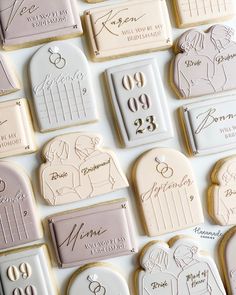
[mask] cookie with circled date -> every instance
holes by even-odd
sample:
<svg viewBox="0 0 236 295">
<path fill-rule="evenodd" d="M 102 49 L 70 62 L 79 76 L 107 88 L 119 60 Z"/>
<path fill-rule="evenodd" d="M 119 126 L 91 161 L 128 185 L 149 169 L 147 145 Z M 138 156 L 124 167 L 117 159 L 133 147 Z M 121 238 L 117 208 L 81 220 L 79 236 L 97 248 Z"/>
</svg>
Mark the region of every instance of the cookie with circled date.
<svg viewBox="0 0 236 295">
<path fill-rule="evenodd" d="M 101 148 L 101 136 L 99 135 L 84 133 L 73 133 L 58 136 L 51 140 L 43 149 L 43 156 L 47 162 L 41 165 L 39 173 L 39 177 L 41 189 L 41 193 L 45 200 L 51 205 L 58 205 L 77 201 L 116 191 L 129 186 L 128 182 L 120 167 L 115 155 L 110 151 Z"/>
<path fill-rule="evenodd" d="M 202 207 L 197 185 L 193 171 L 189 161 L 183 154 L 173 149 L 161 148 L 155 148 L 145 153 L 139 157 L 134 166 L 132 177 L 134 182 L 136 197 L 140 207 L 145 227 L 145 231 L 148 236 L 156 236 L 190 227 L 204 222 Z"/>
<path fill-rule="evenodd" d="M 212 294 L 217 295 L 226 295 L 226 293 L 218 270 L 214 260 L 207 254 L 202 251 L 201 250 L 197 241 L 187 236 L 176 236 L 167 243 L 159 241 L 153 241 L 146 245 L 141 252 L 140 259 L 140 264 L 141 268 L 137 270 L 135 277 L 136 295 L 142 295 L 146 294 L 151 295 L 175 295 L 179 294 L 184 295 L 190 295 L 201 294 L 208 295 Z"/>
<path fill-rule="evenodd" d="M 223 21 L 227 19 L 231 18 L 235 15 L 236 11 L 236 4 L 234 0 L 196 0 L 198 1 L 192 0 L 174 0 L 174 5 L 176 16 L 177 23 L 178 27 L 183 28 L 189 27 L 216 22 Z"/>
<path fill-rule="evenodd" d="M 129 289 L 127 283 L 121 274 L 117 271 L 113 265 L 107 263 L 103 263 L 94 263 L 88 264 L 82 267 L 76 271 L 70 280 L 69 285 L 67 291 L 67 295 L 74 295 L 78 294 L 91 295 L 97 294 L 98 295 L 130 295 Z"/>
<path fill-rule="evenodd" d="M 88 63 L 86 57 L 80 49 L 72 44 L 60 41 L 49 43 L 42 47 L 35 53 L 30 62 L 29 69 L 33 99 L 40 132 L 46 132 L 52 130 L 68 127 L 72 125 L 86 124 L 97 120 L 97 113 L 95 100 Z M 39 68 L 37 65 L 43 65 Z"/>
<path fill-rule="evenodd" d="M 205 32 L 200 30 L 194 29 L 186 31 L 178 40 L 176 44 L 176 55 L 172 62 L 171 69 L 171 83 L 178 96 L 181 98 L 190 98 L 208 95 L 218 94 L 227 91 L 236 89 L 235 75 L 236 59 L 236 44 L 234 36 L 235 34 L 234 29 L 225 25 L 214 25 Z"/>
<path fill-rule="evenodd" d="M 236 156 L 229 156 L 229 157 L 219 160 L 216 164 L 212 172 L 211 177 L 212 183 L 208 191 L 208 210 L 210 215 L 216 223 L 223 226 L 232 225 L 236 225 Z"/>
</svg>

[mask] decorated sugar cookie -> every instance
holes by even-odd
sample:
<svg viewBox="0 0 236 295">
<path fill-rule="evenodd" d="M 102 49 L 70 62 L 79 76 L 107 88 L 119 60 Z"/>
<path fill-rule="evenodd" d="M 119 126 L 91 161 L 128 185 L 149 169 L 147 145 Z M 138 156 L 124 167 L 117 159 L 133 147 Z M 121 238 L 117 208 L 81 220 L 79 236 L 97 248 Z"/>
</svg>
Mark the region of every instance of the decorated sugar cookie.
<svg viewBox="0 0 236 295">
<path fill-rule="evenodd" d="M 11 162 L 2 162 L 0 164 L 0 250 L 14 247 L 32 242 L 42 238 L 42 230 L 36 211 L 34 195 L 30 181 L 27 175 L 21 169 Z"/>
<path fill-rule="evenodd" d="M 129 289 L 127 284 L 125 280 L 122 276 L 112 265 L 105 263 L 92 263 L 94 264 L 89 264 L 82 267 L 73 275 L 70 281 L 68 288 L 67 295 L 75 295 L 79 294 L 88 295 L 130 295 Z"/>
<path fill-rule="evenodd" d="M 138 159 L 133 170 L 133 178 L 135 183 L 136 193 L 142 212 L 144 219 L 146 233 L 150 236 L 155 236 L 194 226 L 204 221 L 202 208 L 194 175 L 188 159 L 184 155 L 177 151 L 165 148 L 156 148 L 145 153 Z"/>
<path fill-rule="evenodd" d="M 97 196 L 111 192 L 128 186 L 127 180 L 120 168 L 115 156 L 112 152 L 101 149 L 101 138 L 99 135 L 83 133 L 73 133 L 59 136 L 50 141 L 44 148 L 43 153 L 46 163 L 42 164 L 40 168 L 40 178 L 41 192 L 45 200 L 51 205 L 56 205 L 63 204 Z"/>
<path fill-rule="evenodd" d="M 81 50 L 74 45 L 64 42 L 52 42 L 40 48 L 32 58 L 29 69 L 30 74 L 32 91 L 37 118 L 38 118 L 39 128 L 41 132 L 67 127 L 73 125 L 82 124 L 97 120 L 97 116 L 96 107 L 88 63 L 85 56 Z"/>
<path fill-rule="evenodd" d="M 223 238 L 220 245 L 219 250 L 222 268 L 226 283 L 228 293 L 227 294 L 231 295 L 235 295 L 236 293 L 236 254 L 235 250 L 236 244 L 236 227 L 234 227 L 226 233 Z"/>
<path fill-rule="evenodd" d="M 19 90 L 20 89 L 20 85 L 18 80 L 10 65 L 5 57 L 1 53 L 0 56 L 0 96 L 3 95 L 5 95 Z"/>
<path fill-rule="evenodd" d="M 177 93 L 180 98 L 189 98 L 219 93 L 230 90 L 236 89 L 235 73 L 236 63 L 236 43 L 234 40 L 234 29 L 224 25 L 213 25 L 206 33 L 195 29 L 190 30 L 184 33 L 179 39 L 177 43 L 177 54 L 172 65 L 172 84 Z"/>
<path fill-rule="evenodd" d="M 184 237 L 175 237 L 169 244 L 161 242 L 154 242 L 147 244 L 141 252 L 140 261 L 141 269 L 138 270 L 136 274 L 136 295 L 192 295 L 226 295 L 226 293 L 214 260 L 209 256 L 202 254 L 196 241 L 190 238 Z"/>
<path fill-rule="evenodd" d="M 217 224 L 224 225 L 231 225 L 236 224 L 236 156 L 232 156 L 218 161 L 212 173 L 212 184 L 209 189 L 208 198 L 208 207 L 210 215 L 214 219 Z"/>
</svg>

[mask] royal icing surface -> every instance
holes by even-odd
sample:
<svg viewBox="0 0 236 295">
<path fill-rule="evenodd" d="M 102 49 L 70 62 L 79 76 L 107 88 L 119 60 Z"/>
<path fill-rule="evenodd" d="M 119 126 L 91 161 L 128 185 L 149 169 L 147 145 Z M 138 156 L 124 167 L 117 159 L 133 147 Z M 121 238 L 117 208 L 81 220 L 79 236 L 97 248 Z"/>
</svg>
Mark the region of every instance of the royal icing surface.
<svg viewBox="0 0 236 295">
<path fill-rule="evenodd" d="M 186 237 L 182 238 L 179 238 L 170 248 L 168 244 L 162 242 L 150 243 L 146 247 L 140 258 L 141 270 L 139 270 L 137 280 L 137 295 L 175 295 L 179 294 L 184 295 L 226 295 L 226 293 L 214 260 L 210 256 L 204 255 L 200 252 L 199 246 L 196 241 Z"/>
<path fill-rule="evenodd" d="M 222 151 L 231 149 L 236 146 L 236 134 L 235 130 L 236 124 L 236 113 L 235 111 L 236 103 L 235 99 L 229 97 L 222 100 L 216 99 L 203 101 L 185 105 L 180 109 L 181 119 L 185 133 L 188 148 L 190 153 L 194 155 L 202 155 L 216 153 Z"/>
<path fill-rule="evenodd" d="M 5 95 L 19 90 L 20 89 L 20 85 L 16 76 L 12 70 L 10 64 L 8 63 L 6 58 L 1 53 L 0 55 L 0 78 L 1 76 L 0 83 L 0 96 L 3 95 Z"/>
<path fill-rule="evenodd" d="M 173 74 L 173 85 L 180 98 L 189 98 L 206 95 L 219 93 L 224 91 L 236 89 L 235 75 L 236 61 L 236 43 L 233 38 L 234 34 L 234 29 L 224 25 L 214 25 L 206 33 L 195 29 L 185 32 L 179 39 L 177 45 L 178 53 L 173 62 L 172 68 Z"/>
<path fill-rule="evenodd" d="M 133 171 L 133 175 L 137 197 L 144 218 L 146 234 L 150 236 L 155 236 L 193 226 L 204 222 L 204 220 L 201 203 L 194 175 L 188 159 L 182 154 L 175 150 L 163 148 L 156 148 L 144 153 L 137 161 Z"/>
<path fill-rule="evenodd" d="M 83 33 L 77 4 L 75 0 L 25 0 L 21 1 L 15 0 L 1 0 L 0 5 L 0 32 L 4 49 L 14 49 L 18 47 L 22 47 L 44 42 L 48 39 L 55 39 L 72 36 L 77 36 Z"/>
<path fill-rule="evenodd" d="M 129 255 L 137 251 L 136 243 L 133 230 L 133 226 L 128 203 L 126 199 L 122 199 L 106 203 L 101 203 L 98 205 L 87 207 L 77 210 L 65 212 L 49 217 L 48 218 L 49 227 L 59 266 L 63 268 L 67 267 L 71 267 L 87 263 L 125 255 Z"/>
<path fill-rule="evenodd" d="M 223 19 L 229 18 L 234 16 L 236 11 L 235 0 L 179 0 L 174 0 L 174 5 L 175 5 L 178 22 L 178 25 L 181 27 L 195 26 L 195 25 L 207 23 L 220 21 Z"/>
<path fill-rule="evenodd" d="M 64 42 L 51 42 L 39 49 L 33 57 L 30 63 L 29 72 L 31 79 L 31 85 L 34 102 L 39 125 L 39 129 L 43 132 L 70 126 L 71 125 L 87 123 L 92 121 L 96 121 L 97 117 L 95 101 L 88 64 L 85 56 L 81 50 L 74 45 Z M 41 66 L 39 69 L 39 63 Z"/>
<path fill-rule="evenodd" d="M 15 155 L 31 153 L 36 151 L 37 147 L 35 141 L 35 137 L 33 128 L 31 118 L 29 107 L 26 99 L 19 99 L 17 100 L 13 100 L 2 102 L 0 104 L 0 111 L 1 115 L 0 126 L 0 158 L 2 158 Z"/>
<path fill-rule="evenodd" d="M 110 59 L 116 57 L 151 51 L 172 47 L 172 33 L 170 21 L 165 0 L 138 0 L 136 1 L 128 2 L 92 9 L 85 12 L 85 22 L 87 29 L 88 36 L 91 49 L 92 59 L 99 61 L 105 59 Z"/>
<path fill-rule="evenodd" d="M 236 157 L 232 156 L 221 160 L 217 163 L 215 168 L 212 174 L 212 183 L 214 183 L 210 186 L 209 193 L 209 199 L 210 213 L 216 222 L 221 225 L 232 225 L 236 224 L 236 163 Z"/>
<path fill-rule="evenodd" d="M 21 245 L 38 240 L 42 238 L 42 232 L 38 217 L 36 213 L 35 201 L 34 200 L 34 195 L 30 181 L 27 175 L 19 168 L 15 164 L 8 162 L 0 162 L 0 250 Z"/>
<path fill-rule="evenodd" d="M 50 277 L 51 273 L 49 269 L 48 260 L 48 255 L 47 251 L 46 246 L 35 246 L 31 248 L 28 247 L 20 249 L 17 251 L 12 251 L 1 253 L 0 256 L 1 263 L 0 264 L 0 281 L 1 279 L 0 294 L 3 295 L 37 295 L 41 294 L 46 295 L 57 295 L 58 293 L 53 285 Z"/>
<path fill-rule="evenodd" d="M 161 78 L 155 59 L 150 59 L 112 68 L 106 71 L 106 75 L 114 111 L 119 127 L 119 132 L 122 136 L 122 142 L 126 147 L 130 147 L 171 138 L 173 134 L 168 108 Z"/>
<path fill-rule="evenodd" d="M 130 295 L 127 283 L 120 273 L 115 270 L 112 265 L 103 263 L 95 263 L 93 264 L 86 265 L 77 271 L 73 276 L 69 284 L 69 287 L 67 293 L 69 295 L 78 295 L 76 294 L 92 295 L 96 294 L 101 295 Z"/>
<path fill-rule="evenodd" d="M 127 179 L 121 170 L 114 154 L 110 151 L 101 149 L 101 136 L 93 134 L 81 133 L 73 133 L 59 136 L 50 141 L 45 147 L 43 151 L 43 155 L 47 162 L 40 166 L 40 178 L 41 192 L 45 200 L 51 205 L 56 205 L 63 204 L 97 196 L 108 193 L 127 187 L 128 185 Z"/>
</svg>

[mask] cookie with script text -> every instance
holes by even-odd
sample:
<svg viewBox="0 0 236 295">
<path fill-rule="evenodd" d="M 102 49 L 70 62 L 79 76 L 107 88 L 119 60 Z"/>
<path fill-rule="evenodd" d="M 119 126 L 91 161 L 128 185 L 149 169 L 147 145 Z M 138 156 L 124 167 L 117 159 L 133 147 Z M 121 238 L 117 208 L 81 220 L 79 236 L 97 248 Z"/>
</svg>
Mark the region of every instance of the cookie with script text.
<svg viewBox="0 0 236 295">
<path fill-rule="evenodd" d="M 183 28 L 195 26 L 205 24 L 223 21 L 231 18 L 235 15 L 236 11 L 236 4 L 234 0 L 192 0 L 173 0 L 176 14 L 176 19 L 178 27 Z"/>
<path fill-rule="evenodd" d="M 77 125 L 92 122 L 97 120 L 97 115 L 95 99 L 87 60 L 83 52 L 73 44 L 61 41 L 49 43 L 38 50 L 31 60 L 29 68 L 29 73 L 31 80 L 31 87 L 36 114 L 40 131 L 43 132 L 68 127 L 72 125 Z"/>
<path fill-rule="evenodd" d="M 189 98 L 216 94 L 227 91 L 236 89 L 236 83 L 235 79 L 236 71 L 236 43 L 234 39 L 235 32 L 233 28 L 225 25 L 214 25 L 206 32 L 195 29 L 190 30 L 184 33 L 178 40 L 176 46 L 176 54 L 177 54 L 172 63 L 171 70 L 171 82 L 174 89 L 180 98 Z"/>
<path fill-rule="evenodd" d="M 219 247 L 219 251 L 220 259 L 222 270 L 225 280 L 228 294 L 231 295 L 236 295 L 236 262 L 235 264 L 236 258 L 236 254 L 235 250 L 236 244 L 236 227 L 233 227 L 224 235 Z"/>
<path fill-rule="evenodd" d="M 208 207 L 210 215 L 216 223 L 223 226 L 236 224 L 236 156 L 232 156 L 219 160 L 216 164 L 211 175 L 212 183 L 208 191 Z"/>
<path fill-rule="evenodd" d="M 128 186 L 128 182 L 120 167 L 114 154 L 110 151 L 101 148 L 101 136 L 93 134 L 81 133 L 72 133 L 59 136 L 51 140 L 43 149 L 43 157 L 47 161 L 40 166 L 40 179 L 41 193 L 45 200 L 51 205 L 58 205 L 77 201 L 113 192 Z"/>
<path fill-rule="evenodd" d="M 145 153 L 137 160 L 133 169 L 133 178 L 135 185 L 136 196 L 139 203 L 144 221 L 145 231 L 148 236 L 156 236 L 194 226 L 204 222 L 202 207 L 194 174 L 189 161 L 183 154 L 173 149 L 161 148 L 155 148 Z"/>
<path fill-rule="evenodd" d="M 195 295 L 199 294 L 206 295 L 227 295 L 216 265 L 213 259 L 208 255 L 202 252 L 199 247 L 198 241 L 186 236 L 176 236 L 167 243 L 156 241 L 151 242 L 145 246 L 141 252 L 140 259 L 140 269 L 137 270 L 135 283 L 137 295 L 142 295 L 146 294 L 151 295 L 175 295 L 179 294 L 184 295 Z"/>
<path fill-rule="evenodd" d="M 130 295 L 129 289 L 127 283 L 119 271 L 118 272 L 114 266 L 110 264 L 98 262 L 99 263 L 94 263 L 88 264 L 82 267 L 75 272 L 70 280 L 68 288 L 67 295 L 78 295 L 76 294 L 91 295 L 95 294 L 102 295 Z"/>
</svg>

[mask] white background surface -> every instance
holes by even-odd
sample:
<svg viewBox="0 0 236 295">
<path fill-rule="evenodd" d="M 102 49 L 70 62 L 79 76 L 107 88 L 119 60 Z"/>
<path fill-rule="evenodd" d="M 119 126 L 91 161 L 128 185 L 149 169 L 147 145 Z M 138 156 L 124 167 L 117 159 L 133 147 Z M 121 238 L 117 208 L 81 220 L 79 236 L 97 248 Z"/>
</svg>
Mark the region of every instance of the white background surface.
<svg viewBox="0 0 236 295">
<path fill-rule="evenodd" d="M 36 136 L 39 147 L 39 151 L 35 154 L 10 158 L 7 160 L 16 162 L 23 166 L 31 177 L 36 196 L 38 210 L 42 220 L 47 216 L 58 212 L 81 207 L 121 197 L 128 197 L 135 223 L 135 228 L 140 250 L 144 244 L 154 239 L 146 237 L 143 230 L 134 195 L 132 190 L 131 173 L 131 169 L 134 162 L 137 157 L 144 152 L 154 147 L 169 147 L 174 148 L 186 154 L 184 143 L 180 130 L 180 125 L 177 118 L 177 108 L 187 102 L 193 102 L 200 99 L 195 99 L 182 101 L 178 99 L 170 87 L 169 78 L 169 64 L 173 55 L 172 48 L 170 50 L 115 60 L 107 62 L 95 63 L 89 62 L 93 83 L 95 90 L 97 105 L 100 119 L 98 123 L 74 127 L 43 134 L 37 132 Z M 66 205 L 54 207 L 48 206 L 43 200 L 38 191 L 38 169 L 41 162 L 41 149 L 46 142 L 57 135 L 76 131 L 100 133 L 103 137 L 104 141 L 104 147 L 111 149 L 115 152 L 120 162 L 121 167 L 126 174 L 129 180 L 131 185 L 129 189 L 117 192 L 107 195 Z M 114 122 L 104 87 L 104 82 L 102 78 L 103 71 L 112 66 L 119 65 L 152 57 L 156 58 L 162 76 L 170 112 L 174 128 L 174 139 L 158 143 L 150 144 L 130 149 L 121 149 L 118 141 L 116 132 L 114 128 Z M 220 231 L 224 232 L 229 228 L 212 225 L 209 219 L 206 208 L 206 190 L 209 184 L 209 179 L 210 173 L 216 161 L 226 156 L 233 155 L 236 151 L 232 150 L 226 152 L 213 155 L 190 159 L 193 169 L 194 169 L 204 209 L 205 223 L 199 227 L 203 230 Z M 1 97 L 1 101 L 17 98 L 25 97 L 31 100 L 30 86 L 27 71 L 30 59 L 40 46 L 3 53 L 9 56 L 14 64 L 18 75 L 23 85 L 22 90 L 11 95 Z M 133 283 L 132 278 L 134 272 L 138 266 L 138 255 L 135 255 L 107 260 L 121 270 L 127 279 L 131 288 Z M 56 281 L 61 295 L 65 295 L 69 278 L 77 268 L 71 268 L 63 270 L 57 268 L 56 263 L 53 261 L 53 271 L 56 276 Z M 200 238 L 202 249 L 208 250 L 213 257 L 217 260 L 217 245 L 219 239 L 212 240 L 208 239 Z M 81 0 L 77 0 L 81 14 L 86 9 L 100 6 L 112 3 L 123 2 L 119 0 L 110 0 L 103 3 L 93 4 L 89 4 L 85 3 Z M 176 29 L 173 14 L 172 0 L 167 0 L 173 29 L 174 40 L 186 30 Z M 170 238 L 176 235 L 183 234 L 191 235 L 195 238 L 199 236 L 191 229 L 158 237 L 155 240 L 162 240 L 166 241 Z M 63 41 L 73 43 L 83 50 L 88 57 L 85 37 Z M 236 28 L 236 21 L 233 20 L 225 23 Z M 204 30 L 210 26 L 202 26 Z M 46 232 L 46 242 L 49 236 Z"/>
</svg>

